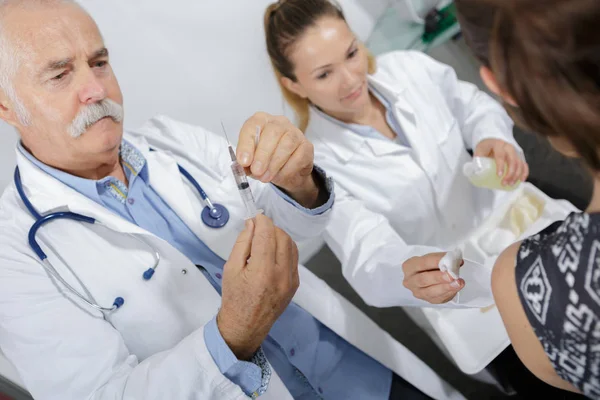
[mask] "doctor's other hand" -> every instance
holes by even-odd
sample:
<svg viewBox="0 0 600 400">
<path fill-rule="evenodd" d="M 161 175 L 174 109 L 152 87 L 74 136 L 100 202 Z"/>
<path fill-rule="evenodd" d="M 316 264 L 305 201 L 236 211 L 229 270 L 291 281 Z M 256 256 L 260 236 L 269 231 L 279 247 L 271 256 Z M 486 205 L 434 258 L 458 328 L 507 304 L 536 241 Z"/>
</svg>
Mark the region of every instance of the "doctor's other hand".
<svg viewBox="0 0 600 400">
<path fill-rule="evenodd" d="M 319 196 L 319 188 L 313 175 L 314 148 L 312 144 L 299 129 L 283 116 L 275 116 L 265 113 L 256 113 L 246 121 L 240 132 L 236 153 L 238 161 L 253 178 L 265 183 L 272 183 L 285 191 L 303 206 L 310 208 L 315 206 Z"/>
<path fill-rule="evenodd" d="M 439 270 L 439 262 L 446 253 L 431 253 L 426 255 L 411 258 L 403 264 L 404 278 L 403 285 L 413 293 L 414 297 L 428 302 L 432 304 L 442 304 L 451 300 L 466 285 L 463 279 L 454 280 L 447 272 L 443 272 Z"/>
<path fill-rule="evenodd" d="M 506 174 L 502 180 L 502 184 L 508 186 L 512 186 L 518 181 L 525 182 L 529 174 L 529 169 L 528 165 L 514 145 L 499 139 L 485 139 L 477 144 L 474 154 L 477 157 L 487 157 L 492 158 L 496 161 L 498 177 L 504 175 L 506 167 Z"/>
<path fill-rule="evenodd" d="M 217 325 L 224 340 L 239 360 L 247 360 L 251 358 L 266 337 L 272 326 L 289 304 L 299 286 L 298 263 L 298 251 L 296 245 L 286 233 L 275 226 L 269 218 L 260 214 L 253 220 L 247 220 L 245 230 L 240 234 L 228 260 L 224 267 L 222 293 L 222 303 L 217 318 Z"/>
</svg>

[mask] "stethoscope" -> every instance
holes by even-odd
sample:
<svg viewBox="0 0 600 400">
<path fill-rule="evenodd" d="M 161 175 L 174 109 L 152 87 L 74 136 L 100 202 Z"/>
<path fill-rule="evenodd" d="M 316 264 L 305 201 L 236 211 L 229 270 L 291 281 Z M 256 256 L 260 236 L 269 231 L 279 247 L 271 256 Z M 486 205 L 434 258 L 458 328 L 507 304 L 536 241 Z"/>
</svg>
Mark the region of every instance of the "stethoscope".
<svg viewBox="0 0 600 400">
<path fill-rule="evenodd" d="M 18 166 L 14 173 L 14 182 L 19 195 L 24 204 L 35 220 L 28 233 L 28 241 L 30 246 L 42 262 L 44 269 L 56 279 L 74 295 L 80 299 L 89 306 L 99 311 L 107 313 L 115 311 L 123 305 L 125 301 L 123 297 L 116 297 L 111 307 L 103 307 L 88 300 L 62 278 L 49 261 L 47 256 L 35 239 L 38 231 L 42 226 L 51 221 L 61 219 L 67 219 L 92 224 L 103 225 L 102 223 L 91 217 L 72 212 L 56 212 L 41 216 L 29 200 L 24 192 L 21 178 Z M 208 196 L 197 181 L 182 167 L 178 165 L 179 170 L 184 177 L 190 182 L 199 193 L 206 205 L 201 214 L 201 218 L 204 224 L 212 228 L 221 228 L 225 226 L 229 220 L 229 212 L 223 205 L 211 202 Z M 160 261 L 160 255 L 157 250 L 140 238 L 132 234 L 127 234 L 143 244 L 150 249 L 153 255 L 154 261 L 153 265 L 143 273 L 143 279 L 147 281 L 151 279 Z"/>
</svg>

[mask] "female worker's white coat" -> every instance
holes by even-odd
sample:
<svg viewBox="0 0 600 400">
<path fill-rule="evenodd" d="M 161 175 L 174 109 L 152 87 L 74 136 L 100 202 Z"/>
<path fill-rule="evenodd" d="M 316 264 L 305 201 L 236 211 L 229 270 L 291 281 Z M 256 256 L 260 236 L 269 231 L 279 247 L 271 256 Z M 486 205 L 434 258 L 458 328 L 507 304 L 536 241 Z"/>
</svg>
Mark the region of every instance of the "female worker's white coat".
<svg viewBox="0 0 600 400">
<path fill-rule="evenodd" d="M 473 149 L 482 139 L 497 138 L 518 146 L 512 135 L 512 121 L 497 102 L 471 84 L 458 81 L 453 69 L 434 60 L 421 52 L 392 52 L 377 59 L 377 71 L 368 82 L 389 100 L 411 148 L 386 140 L 362 136 L 331 121 L 312 108 L 306 134 L 315 146 L 315 162 L 327 170 L 336 182 L 336 206 L 325 234 L 326 241 L 342 263 L 344 276 L 368 304 L 381 307 L 409 305 L 432 306 L 417 299 L 403 285 L 402 263 L 408 258 L 433 252 L 450 250 L 487 216 L 501 196 L 491 191 L 474 187 L 462 174 L 462 165 L 471 159 L 467 149 Z"/>
<path fill-rule="evenodd" d="M 63 278 L 99 305 L 110 305 L 117 296 L 125 297 L 125 306 L 106 318 L 91 310 L 49 277 L 28 245 L 27 234 L 33 220 L 18 197 L 14 184 L 6 190 L 0 203 L 0 347 L 15 365 L 27 387 L 37 399 L 240 399 L 245 397 L 241 390 L 220 373 L 205 345 L 202 327 L 219 311 L 220 297 L 203 275 L 186 257 L 166 242 L 119 217 L 42 172 L 22 156 L 17 156 L 26 194 L 40 212 L 68 210 L 97 218 L 104 226 L 61 220 L 40 229 L 38 240 Z M 242 229 L 244 210 L 230 173 L 225 144 L 217 135 L 164 118 L 156 118 L 137 133 L 125 135 L 146 156 L 152 185 L 202 241 L 221 257 L 227 259 L 238 233 Z M 424 392 L 437 399 L 462 398 L 416 357 L 377 326 L 356 308 L 301 266 L 301 284 L 294 301 L 348 341 L 393 370 Z M 279 225 L 298 240 L 322 232 L 331 212 L 319 216 L 309 216 L 283 200 L 267 186 L 255 182 L 254 189 L 259 203 Z M 230 223 L 221 230 L 206 229 L 199 217 L 203 206 L 197 193 L 178 172 L 177 163 L 185 167 L 198 181 L 213 200 L 225 204 L 231 213 Z M 161 262 L 152 281 L 143 281 L 141 275 L 154 260 L 148 248 L 125 233 L 131 233 L 151 244 L 161 254 Z M 280 400 L 292 398 L 275 373 L 263 398 Z M 158 150 L 150 153 L 149 145 Z"/>
</svg>

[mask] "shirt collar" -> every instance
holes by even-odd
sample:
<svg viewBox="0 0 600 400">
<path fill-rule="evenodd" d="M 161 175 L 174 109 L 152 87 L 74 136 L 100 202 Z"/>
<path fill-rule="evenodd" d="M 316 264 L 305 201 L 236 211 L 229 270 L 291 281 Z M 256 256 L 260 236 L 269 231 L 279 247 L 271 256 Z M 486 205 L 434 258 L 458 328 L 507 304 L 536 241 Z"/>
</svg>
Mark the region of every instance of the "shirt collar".
<svg viewBox="0 0 600 400">
<path fill-rule="evenodd" d="M 139 150 L 126 140 L 123 140 L 121 146 L 120 155 L 124 168 L 129 180 L 133 176 L 140 176 L 147 184 L 149 176 L 147 164 L 146 160 L 142 153 Z"/>
<path fill-rule="evenodd" d="M 86 179 L 72 175 L 45 164 L 33 156 L 28 150 L 24 148 L 19 140 L 17 147 L 19 152 L 37 167 L 51 176 L 85 196 L 95 201 L 100 204 L 103 204 L 100 195 L 105 191 L 107 183 L 118 180 L 112 177 L 106 177 L 99 180 Z M 120 157 L 123 164 L 125 173 L 130 183 L 139 175 L 147 184 L 149 181 L 149 174 L 146 160 L 140 151 L 127 141 L 123 139 L 120 150 Z"/>
<path fill-rule="evenodd" d="M 102 204 L 99 195 L 96 184 L 96 181 L 86 179 L 72 175 L 45 164 L 33 156 L 28 150 L 24 148 L 21 142 L 19 140 L 17 147 L 19 152 L 37 167 L 46 173 L 85 196 L 101 204 Z"/>
<path fill-rule="evenodd" d="M 313 107 L 315 111 L 324 118 L 329 121 L 341 127 L 349 130 L 356 133 L 361 136 L 366 137 L 371 137 L 380 138 L 382 135 L 376 130 L 370 126 L 352 123 L 347 123 L 339 120 L 327 114 L 321 110 L 317 107 Z M 369 84 L 369 91 L 383 104 L 386 109 L 386 114 L 389 114 L 391 110 L 391 103 L 374 85 Z"/>
<path fill-rule="evenodd" d="M 370 91 L 384 106 L 388 112 L 391 110 L 392 103 L 390 101 L 381 91 L 372 84 L 370 84 L 369 87 Z"/>
</svg>

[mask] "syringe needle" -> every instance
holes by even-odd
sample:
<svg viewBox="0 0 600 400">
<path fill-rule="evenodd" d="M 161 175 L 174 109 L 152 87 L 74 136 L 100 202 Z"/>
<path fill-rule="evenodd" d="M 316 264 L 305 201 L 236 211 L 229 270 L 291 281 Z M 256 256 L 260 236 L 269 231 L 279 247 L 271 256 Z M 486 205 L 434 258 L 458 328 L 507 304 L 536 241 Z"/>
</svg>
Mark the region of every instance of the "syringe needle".
<svg viewBox="0 0 600 400">
<path fill-rule="evenodd" d="M 235 152 L 234 152 L 230 142 L 229 141 L 228 136 L 227 134 L 223 123 L 221 119 L 221 125 L 228 144 L 228 150 L 230 155 L 231 161 L 236 161 L 236 157 Z"/>
<path fill-rule="evenodd" d="M 222 120 L 220 121 L 222 128 L 223 132 L 226 138 L 228 145 L 231 146 L 231 144 L 228 138 L 228 136 Z"/>
</svg>

